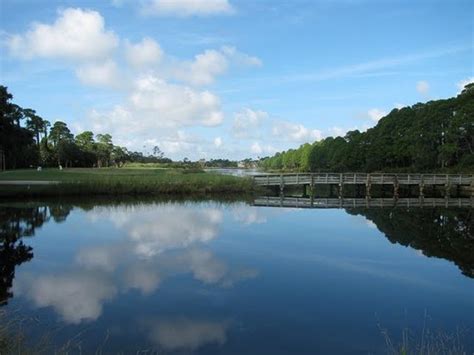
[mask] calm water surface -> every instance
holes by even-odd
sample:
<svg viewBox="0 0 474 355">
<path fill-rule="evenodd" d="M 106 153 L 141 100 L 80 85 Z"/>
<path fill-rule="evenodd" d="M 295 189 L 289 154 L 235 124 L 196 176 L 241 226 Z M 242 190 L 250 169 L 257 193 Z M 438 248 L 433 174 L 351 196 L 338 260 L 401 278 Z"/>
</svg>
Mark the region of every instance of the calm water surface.
<svg viewBox="0 0 474 355">
<path fill-rule="evenodd" d="M 68 343 L 70 349 L 88 353 L 97 351 L 134 353 L 138 350 L 152 350 L 161 353 L 244 354 L 387 353 L 390 349 L 383 334 L 385 330 L 395 347 L 401 342 L 404 329 L 414 347 L 422 343 L 422 329 L 428 330 L 434 340 L 456 334 L 468 354 L 474 352 L 474 263 L 473 210 L 432 208 L 406 210 L 401 208 L 367 209 L 302 209 L 255 207 L 243 202 L 226 203 L 204 201 L 200 202 L 44 203 L 3 203 L 0 207 L 0 256 L 1 270 L 0 297 L 7 300 L 0 308 L 4 322 L 22 319 L 27 341 L 32 345 L 48 333 L 52 348 L 60 348 Z"/>
</svg>

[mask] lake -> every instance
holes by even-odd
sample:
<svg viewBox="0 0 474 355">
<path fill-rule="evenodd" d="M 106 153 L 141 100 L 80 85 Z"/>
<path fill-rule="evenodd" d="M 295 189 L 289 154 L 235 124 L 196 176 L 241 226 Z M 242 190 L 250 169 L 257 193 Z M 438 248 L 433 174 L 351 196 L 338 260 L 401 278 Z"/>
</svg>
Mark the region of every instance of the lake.
<svg viewBox="0 0 474 355">
<path fill-rule="evenodd" d="M 7 348 L 18 335 L 25 349 L 67 350 L 71 353 L 84 352 L 185 354 L 314 354 L 319 353 L 358 354 L 399 352 L 403 343 L 412 351 L 416 348 L 474 352 L 474 209 L 433 207 L 337 208 L 305 209 L 252 206 L 252 201 L 162 201 L 144 200 L 100 201 L 62 200 L 57 202 L 1 203 L 0 208 L 0 300 L 0 324 L 9 325 L 0 332 L 0 346 Z"/>
</svg>

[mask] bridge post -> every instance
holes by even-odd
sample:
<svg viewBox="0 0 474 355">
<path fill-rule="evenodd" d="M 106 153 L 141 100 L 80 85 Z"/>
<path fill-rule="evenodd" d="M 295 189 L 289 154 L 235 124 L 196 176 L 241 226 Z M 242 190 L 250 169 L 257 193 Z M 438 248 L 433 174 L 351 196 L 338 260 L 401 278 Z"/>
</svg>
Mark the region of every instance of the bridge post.
<svg viewBox="0 0 474 355">
<path fill-rule="evenodd" d="M 396 198 L 396 200 L 399 196 L 399 187 L 398 176 L 396 175 L 394 175 L 394 183 L 393 187 L 394 191 L 394 198 Z"/>
<path fill-rule="evenodd" d="M 341 172 L 340 176 L 339 187 L 339 198 L 342 198 L 343 196 L 343 175 Z"/>
<path fill-rule="evenodd" d="M 371 182 L 370 174 L 371 173 L 367 174 L 366 185 L 366 197 L 369 198 L 370 198 Z"/>
<path fill-rule="evenodd" d="M 283 195 L 284 189 L 284 181 L 283 174 L 280 174 L 280 194 Z"/>
<path fill-rule="evenodd" d="M 449 198 L 450 196 L 450 189 L 449 174 L 446 174 L 445 189 L 445 198 Z"/>
<path fill-rule="evenodd" d="M 422 174 L 420 179 L 419 188 L 419 195 L 422 199 L 424 195 L 424 175 Z"/>
</svg>

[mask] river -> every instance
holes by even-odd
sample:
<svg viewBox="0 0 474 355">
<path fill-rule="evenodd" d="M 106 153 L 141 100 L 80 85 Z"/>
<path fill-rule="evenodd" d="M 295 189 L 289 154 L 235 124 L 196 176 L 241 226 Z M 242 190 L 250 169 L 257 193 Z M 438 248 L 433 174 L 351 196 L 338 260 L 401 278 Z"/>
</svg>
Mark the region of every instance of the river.
<svg viewBox="0 0 474 355">
<path fill-rule="evenodd" d="M 18 335 L 25 349 L 38 349 L 39 343 L 49 352 L 64 349 L 70 352 L 136 353 L 140 351 L 155 351 L 161 354 L 191 353 L 204 354 L 378 354 L 400 349 L 403 343 L 410 349 L 431 347 L 443 350 L 463 349 L 466 353 L 474 352 L 474 263 L 473 210 L 469 208 L 389 208 L 305 209 L 252 206 L 252 201 L 164 201 L 142 200 L 102 201 L 63 200 L 58 202 L 2 203 L 0 207 L 0 239 L 1 285 L 0 324 L 10 324 L 0 335 L 0 345 L 7 349 Z"/>
</svg>

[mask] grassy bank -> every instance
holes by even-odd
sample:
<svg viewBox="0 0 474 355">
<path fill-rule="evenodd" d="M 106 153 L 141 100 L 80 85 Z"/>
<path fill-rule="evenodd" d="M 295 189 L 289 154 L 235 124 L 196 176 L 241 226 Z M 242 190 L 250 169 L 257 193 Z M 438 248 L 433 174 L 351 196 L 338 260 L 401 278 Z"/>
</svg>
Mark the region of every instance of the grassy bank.
<svg viewBox="0 0 474 355">
<path fill-rule="evenodd" d="M 2 172 L 0 176 L 0 181 L 49 181 L 58 183 L 47 185 L 34 185 L 30 184 L 16 185 L 6 185 L 0 184 L 0 197 L 37 196 L 88 195 L 161 195 L 172 194 L 176 195 L 193 194 L 228 194 L 251 193 L 253 189 L 252 179 L 211 173 L 201 172 L 197 170 L 175 169 L 146 169 L 110 168 L 96 169 L 74 168 L 61 170 L 55 169 L 46 169 L 40 172 L 33 170 L 18 170 Z"/>
</svg>

